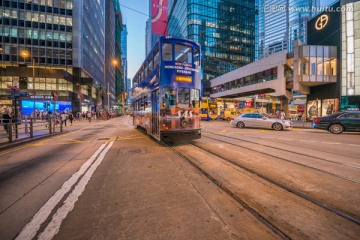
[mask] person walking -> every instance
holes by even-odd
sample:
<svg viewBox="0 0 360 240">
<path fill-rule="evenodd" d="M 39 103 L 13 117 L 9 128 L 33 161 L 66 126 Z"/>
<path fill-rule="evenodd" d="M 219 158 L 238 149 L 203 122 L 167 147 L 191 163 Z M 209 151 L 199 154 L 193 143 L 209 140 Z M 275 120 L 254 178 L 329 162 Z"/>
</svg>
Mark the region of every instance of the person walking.
<svg viewBox="0 0 360 240">
<path fill-rule="evenodd" d="M 90 111 L 88 111 L 87 116 L 90 123 L 91 121 L 92 115 Z"/>
<path fill-rule="evenodd" d="M 74 117 L 72 113 L 73 112 L 69 112 L 68 117 L 70 122 L 70 126 L 72 126 L 72 124 Z"/>
<path fill-rule="evenodd" d="M 8 133 L 8 131 L 11 126 L 10 122 L 12 118 L 10 115 L 9 111 L 10 110 L 6 109 L 4 114 L 2 116 L 2 121 L 4 130 Z"/>
<path fill-rule="evenodd" d="M 280 119 L 284 120 L 285 119 L 285 115 L 286 115 L 283 109 L 282 111 L 281 109 L 280 114 Z"/>
<path fill-rule="evenodd" d="M 68 126 L 66 124 L 67 120 L 67 116 L 64 111 L 61 115 L 61 122 L 64 123 L 65 127 Z"/>
</svg>

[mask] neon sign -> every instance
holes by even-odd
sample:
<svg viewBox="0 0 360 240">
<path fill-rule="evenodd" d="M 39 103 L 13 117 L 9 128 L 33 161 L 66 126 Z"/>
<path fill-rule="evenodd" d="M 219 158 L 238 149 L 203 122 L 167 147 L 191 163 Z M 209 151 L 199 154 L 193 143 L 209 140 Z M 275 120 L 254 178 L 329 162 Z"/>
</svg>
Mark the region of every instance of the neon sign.
<svg viewBox="0 0 360 240">
<path fill-rule="evenodd" d="M 320 30 L 324 28 L 327 24 L 329 19 L 328 16 L 324 14 L 325 15 L 321 15 L 317 20 L 315 24 L 315 28 L 318 30 Z"/>
</svg>

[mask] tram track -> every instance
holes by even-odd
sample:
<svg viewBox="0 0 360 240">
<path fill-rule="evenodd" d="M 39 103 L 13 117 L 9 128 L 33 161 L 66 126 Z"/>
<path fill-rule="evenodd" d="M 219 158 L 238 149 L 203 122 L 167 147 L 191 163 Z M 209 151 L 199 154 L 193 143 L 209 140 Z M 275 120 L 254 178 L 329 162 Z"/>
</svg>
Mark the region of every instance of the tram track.
<svg viewBox="0 0 360 240">
<path fill-rule="evenodd" d="M 207 138 L 228 144 L 234 146 L 253 151 L 262 154 L 272 157 L 274 157 L 280 160 L 288 162 L 312 169 L 329 174 L 342 179 L 359 184 L 360 184 L 360 179 L 355 179 L 335 173 L 321 169 L 317 167 L 314 167 L 294 161 L 284 157 L 266 152 L 257 150 L 256 148 L 248 147 L 222 140 L 218 138 L 213 138 L 203 134 L 203 137 Z M 211 134 L 225 138 L 232 139 L 237 141 L 244 142 L 257 145 L 259 146 L 271 148 L 273 150 L 279 150 L 288 153 L 294 154 L 305 157 L 328 163 L 338 166 L 350 168 L 355 169 L 355 170 L 360 169 L 360 166 L 356 166 L 351 164 L 342 163 L 323 158 L 318 157 L 303 153 L 294 151 L 288 149 L 284 149 L 266 144 L 263 144 L 256 142 L 246 140 L 232 137 L 214 133 L 209 133 Z"/>
<path fill-rule="evenodd" d="M 166 146 L 171 148 L 176 154 L 186 161 L 198 171 L 226 193 L 242 206 L 248 211 L 257 219 L 271 230 L 276 234 L 282 239 L 292 239 L 274 225 L 264 217 L 242 200 L 235 194 L 229 189 L 225 186 L 219 181 L 213 177 L 187 156 L 182 153 L 171 146 L 165 143 L 161 143 Z"/>
<path fill-rule="evenodd" d="M 283 231 L 281 226 L 277 223 L 273 223 L 274 220 L 272 216 L 265 216 L 245 200 L 237 193 L 237 190 L 232 189 L 233 184 L 229 184 L 229 182 L 223 179 L 212 172 L 206 169 L 206 164 L 203 165 L 198 162 L 197 158 L 187 154 L 187 152 L 197 151 L 193 150 L 184 151 L 175 146 L 169 146 L 175 153 L 195 168 L 203 175 L 225 192 L 250 212 L 258 219 L 283 239 L 292 239 L 292 236 L 287 231 Z M 234 167 L 242 170 L 255 177 L 253 178 L 259 178 L 297 197 L 316 205 L 331 214 L 334 214 L 346 221 L 355 224 L 358 228 L 360 224 L 360 219 L 335 207 L 331 207 L 328 203 L 318 200 L 295 189 L 287 186 L 271 178 L 266 176 L 260 172 L 253 170 L 230 159 L 203 147 L 197 145 L 192 142 L 187 142 L 187 146 L 193 147 L 210 155 Z"/>
</svg>

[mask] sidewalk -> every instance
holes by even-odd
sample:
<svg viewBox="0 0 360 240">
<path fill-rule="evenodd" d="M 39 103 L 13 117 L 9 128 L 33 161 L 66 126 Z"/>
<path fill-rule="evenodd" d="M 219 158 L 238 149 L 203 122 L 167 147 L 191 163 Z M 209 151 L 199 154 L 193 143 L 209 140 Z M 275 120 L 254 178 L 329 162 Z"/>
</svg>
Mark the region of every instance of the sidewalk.
<svg viewBox="0 0 360 240">
<path fill-rule="evenodd" d="M 73 121 L 73 126 L 70 126 L 70 124 L 68 121 L 66 128 L 63 124 L 63 130 L 64 131 L 60 132 L 60 125 L 55 126 L 55 132 L 51 134 L 49 134 L 49 130 L 44 127 L 40 130 L 34 131 L 33 136 L 33 138 L 30 138 L 30 133 L 25 133 L 24 131 L 18 134 L 18 138 L 13 137 L 13 142 L 9 142 L 7 137 L 6 136 L 3 132 L 0 136 L 0 151 L 20 145 L 28 143 L 34 141 L 42 139 L 47 138 L 61 134 L 67 133 L 71 131 L 77 130 L 83 127 L 100 122 L 105 120 L 93 120 L 90 122 L 86 120 L 82 120 L 80 121 Z"/>
</svg>

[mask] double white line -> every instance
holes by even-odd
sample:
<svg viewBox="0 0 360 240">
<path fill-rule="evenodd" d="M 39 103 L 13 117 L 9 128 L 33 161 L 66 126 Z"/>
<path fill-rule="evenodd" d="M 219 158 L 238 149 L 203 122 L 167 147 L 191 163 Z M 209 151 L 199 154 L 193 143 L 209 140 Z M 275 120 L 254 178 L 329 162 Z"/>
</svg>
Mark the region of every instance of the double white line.
<svg viewBox="0 0 360 240">
<path fill-rule="evenodd" d="M 52 217 L 52 219 L 43 232 L 40 234 L 38 239 L 52 239 L 56 235 L 60 228 L 62 222 L 73 208 L 76 202 L 81 195 L 94 172 L 101 163 L 102 161 L 114 142 L 113 141 L 108 144 L 106 143 L 101 145 L 101 146 L 81 167 L 78 172 L 74 173 L 71 178 L 66 181 L 62 186 L 46 203 L 34 216 L 30 222 L 25 226 L 16 238 L 16 240 L 32 239 L 37 233 L 41 226 L 49 216 L 55 207 L 72 188 L 78 181 L 78 183 L 63 203 L 63 204 Z"/>
</svg>

